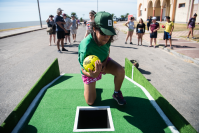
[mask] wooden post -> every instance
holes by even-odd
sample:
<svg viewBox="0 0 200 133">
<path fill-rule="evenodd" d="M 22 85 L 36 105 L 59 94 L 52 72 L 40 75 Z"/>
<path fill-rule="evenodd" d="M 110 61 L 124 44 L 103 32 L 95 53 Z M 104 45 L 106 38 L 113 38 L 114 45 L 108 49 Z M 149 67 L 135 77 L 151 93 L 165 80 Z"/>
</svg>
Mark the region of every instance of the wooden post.
<svg viewBox="0 0 200 133">
<path fill-rule="evenodd" d="M 155 7 L 153 7 L 153 18 L 155 15 Z"/>
<path fill-rule="evenodd" d="M 163 6 L 161 6 L 161 11 L 160 18 L 160 22 L 162 22 L 162 18 L 163 10 Z"/>
</svg>

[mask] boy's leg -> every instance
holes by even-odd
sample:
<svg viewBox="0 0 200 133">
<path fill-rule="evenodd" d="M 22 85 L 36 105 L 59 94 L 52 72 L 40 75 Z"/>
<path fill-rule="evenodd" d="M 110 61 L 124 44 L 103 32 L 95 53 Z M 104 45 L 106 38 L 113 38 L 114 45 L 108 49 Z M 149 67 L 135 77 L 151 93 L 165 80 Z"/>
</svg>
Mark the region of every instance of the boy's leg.
<svg viewBox="0 0 200 133">
<path fill-rule="evenodd" d="M 67 36 L 69 43 L 71 43 L 70 40 L 70 36 Z"/>
<path fill-rule="evenodd" d="M 61 40 L 62 39 L 57 39 L 57 47 L 59 51 L 60 49 L 59 44 Z"/>
<path fill-rule="evenodd" d="M 95 88 L 96 82 L 92 82 L 94 83 L 86 84 L 84 82 L 84 94 L 85 100 L 88 105 L 92 105 L 94 102 L 96 98 L 96 89 Z"/>
<path fill-rule="evenodd" d="M 170 49 L 172 46 L 172 42 L 170 37 L 169 39 L 170 45 Z"/>
<path fill-rule="evenodd" d="M 165 39 L 165 45 L 167 48 L 167 39 Z"/>
<path fill-rule="evenodd" d="M 150 38 L 150 46 L 152 46 L 152 44 L 153 38 Z"/>
<path fill-rule="evenodd" d="M 63 49 L 64 47 L 64 38 L 61 39 L 61 45 Z"/>
<path fill-rule="evenodd" d="M 158 38 L 154 38 L 154 48 L 156 45 L 156 39 Z"/>
</svg>

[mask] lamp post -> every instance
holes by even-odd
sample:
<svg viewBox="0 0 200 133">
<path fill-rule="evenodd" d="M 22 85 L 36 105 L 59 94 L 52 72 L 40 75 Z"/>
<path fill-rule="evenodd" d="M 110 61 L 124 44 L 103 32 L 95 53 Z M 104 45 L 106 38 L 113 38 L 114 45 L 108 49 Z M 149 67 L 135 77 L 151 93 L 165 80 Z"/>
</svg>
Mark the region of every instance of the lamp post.
<svg viewBox="0 0 200 133">
<path fill-rule="evenodd" d="M 41 16 L 40 13 L 39 0 L 37 0 L 38 6 L 39 16 L 41 28 L 42 28 Z"/>
<path fill-rule="evenodd" d="M 98 11 L 98 0 L 97 1 L 97 13 Z"/>
</svg>

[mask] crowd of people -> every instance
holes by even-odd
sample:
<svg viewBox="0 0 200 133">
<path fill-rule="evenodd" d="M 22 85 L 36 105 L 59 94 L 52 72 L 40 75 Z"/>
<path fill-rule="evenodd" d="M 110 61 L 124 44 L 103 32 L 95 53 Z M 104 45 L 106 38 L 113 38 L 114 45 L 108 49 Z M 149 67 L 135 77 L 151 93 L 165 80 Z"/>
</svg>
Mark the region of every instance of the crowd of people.
<svg viewBox="0 0 200 133">
<path fill-rule="evenodd" d="M 154 49 L 156 46 L 157 32 L 160 28 L 160 24 L 157 22 L 156 21 L 157 18 L 156 17 L 152 17 L 151 19 L 150 15 L 147 20 L 147 31 L 149 31 L 150 35 L 150 43 L 149 47 L 153 47 L 152 44 L 153 40 L 154 42 Z M 162 28 L 165 28 L 164 35 L 163 33 L 163 38 L 165 41 L 165 46 L 163 47 L 167 47 L 167 42 L 169 39 L 170 45 L 170 49 L 172 49 L 172 43 L 171 39 L 172 33 L 174 29 L 174 23 L 171 21 L 169 16 L 166 16 L 166 22 L 165 26 L 163 25 L 162 24 Z M 140 41 L 142 46 L 142 38 L 145 33 L 145 29 L 146 27 L 145 22 L 144 24 L 142 17 L 139 21 L 139 22 L 136 27 L 136 34 L 138 37 L 138 46 Z M 127 43 L 127 41 L 130 36 L 130 44 L 132 44 L 132 38 L 134 31 L 135 27 L 134 22 L 134 17 L 131 17 L 130 20 L 125 23 L 125 27 L 126 25 L 128 28 L 127 36 L 125 42 L 126 45 Z M 192 39 L 196 39 L 193 35 L 193 30 L 195 27 L 195 23 L 197 15 L 196 13 L 195 13 L 192 18 L 190 18 L 187 24 L 187 30 L 189 27 L 189 32 L 187 38 L 189 38 L 190 34 L 192 35 Z"/>
</svg>

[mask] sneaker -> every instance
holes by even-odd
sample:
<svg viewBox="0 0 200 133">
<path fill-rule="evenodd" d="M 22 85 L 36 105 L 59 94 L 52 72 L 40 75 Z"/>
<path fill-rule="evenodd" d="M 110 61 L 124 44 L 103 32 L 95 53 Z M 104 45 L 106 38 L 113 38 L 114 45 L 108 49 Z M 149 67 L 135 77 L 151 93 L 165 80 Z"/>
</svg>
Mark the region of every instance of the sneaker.
<svg viewBox="0 0 200 133">
<path fill-rule="evenodd" d="M 196 37 L 192 37 L 192 39 L 196 39 Z"/>
<path fill-rule="evenodd" d="M 68 44 L 71 45 L 71 43 Z"/>
<path fill-rule="evenodd" d="M 130 44 L 133 44 L 131 41 Z"/>
<path fill-rule="evenodd" d="M 127 42 L 124 43 L 127 44 Z"/>
<path fill-rule="evenodd" d="M 173 49 L 173 47 L 170 47 L 170 49 Z"/>
<path fill-rule="evenodd" d="M 59 48 L 58 52 L 61 53 L 60 49 Z"/>
<path fill-rule="evenodd" d="M 126 103 L 126 101 L 123 97 L 121 91 L 118 91 L 118 93 L 115 93 L 115 91 L 112 97 L 117 101 L 119 105 L 125 105 Z"/>
<path fill-rule="evenodd" d="M 189 37 L 186 38 L 189 39 Z"/>
<path fill-rule="evenodd" d="M 68 43 L 63 43 L 66 44 Z"/>
<path fill-rule="evenodd" d="M 67 49 L 63 48 L 62 47 L 62 51 L 69 51 Z"/>
</svg>

